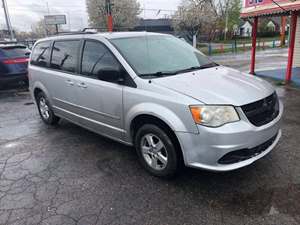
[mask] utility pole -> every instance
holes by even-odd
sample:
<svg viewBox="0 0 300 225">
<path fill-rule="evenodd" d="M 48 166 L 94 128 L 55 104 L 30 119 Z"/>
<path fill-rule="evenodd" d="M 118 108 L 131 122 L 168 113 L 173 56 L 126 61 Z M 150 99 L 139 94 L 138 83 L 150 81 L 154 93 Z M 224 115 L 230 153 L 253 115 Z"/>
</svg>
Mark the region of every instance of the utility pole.
<svg viewBox="0 0 300 225">
<path fill-rule="evenodd" d="M 106 0 L 106 5 L 107 17 L 107 21 L 108 31 L 111 32 L 113 31 L 113 22 L 112 11 L 112 7 L 113 3 L 112 5 L 111 0 Z"/>
<path fill-rule="evenodd" d="M 14 34 L 12 29 L 9 15 L 6 2 L 5 0 L 2 0 L 2 4 L 4 9 L 4 11 L 6 22 L 7 28 L 10 34 L 11 40 L 14 40 L 15 39 Z"/>
<path fill-rule="evenodd" d="M 46 4 L 48 15 L 50 15 L 50 11 L 48 2 L 46 2 Z"/>
<path fill-rule="evenodd" d="M 285 38 L 286 22 L 286 16 L 282 16 L 281 19 L 281 23 L 280 38 L 280 45 L 281 47 L 285 46 Z"/>
<path fill-rule="evenodd" d="M 47 28 L 47 26 L 45 22 L 45 19 L 44 21 L 45 35 L 48 36 L 49 32 Z M 46 2 L 47 14 L 50 15 L 50 11 L 48 2 Z"/>
<path fill-rule="evenodd" d="M 228 13 L 226 9 L 226 12 L 225 25 L 224 39 L 225 42 L 227 38 L 228 24 Z"/>
</svg>

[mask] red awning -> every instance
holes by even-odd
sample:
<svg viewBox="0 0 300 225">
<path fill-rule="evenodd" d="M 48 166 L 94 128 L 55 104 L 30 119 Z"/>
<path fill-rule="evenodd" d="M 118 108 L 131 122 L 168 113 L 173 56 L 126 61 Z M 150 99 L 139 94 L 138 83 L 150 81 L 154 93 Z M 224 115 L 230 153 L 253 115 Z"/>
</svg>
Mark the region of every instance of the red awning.
<svg viewBox="0 0 300 225">
<path fill-rule="evenodd" d="M 262 6 L 258 6 L 254 7 L 244 8 L 240 14 L 241 18 L 248 18 L 260 16 L 259 17 L 265 16 L 280 15 L 288 14 L 292 11 L 300 11 L 300 1 L 294 1 L 296 2 L 292 2 L 281 4 L 279 5 L 282 7 L 280 7 L 275 4 L 271 4 Z"/>
</svg>

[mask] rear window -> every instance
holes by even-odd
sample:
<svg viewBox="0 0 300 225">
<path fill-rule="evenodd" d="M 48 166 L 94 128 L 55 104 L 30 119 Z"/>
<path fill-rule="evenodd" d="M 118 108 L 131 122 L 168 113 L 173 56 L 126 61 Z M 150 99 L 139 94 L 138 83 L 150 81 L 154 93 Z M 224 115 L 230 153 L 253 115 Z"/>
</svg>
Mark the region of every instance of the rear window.
<svg viewBox="0 0 300 225">
<path fill-rule="evenodd" d="M 49 62 L 50 56 L 50 42 L 48 41 L 44 41 L 46 42 L 41 42 L 36 45 L 31 55 L 31 64 L 43 67 L 47 67 L 47 63 Z"/>
<path fill-rule="evenodd" d="M 6 47 L 1 47 L 1 49 L 5 57 L 11 58 L 28 57 L 30 54 L 30 50 L 25 46 L 8 46 Z"/>
<path fill-rule="evenodd" d="M 51 68 L 59 70 L 61 70 L 74 73 L 75 72 L 76 72 L 78 53 L 80 44 L 80 40 L 71 40 L 69 41 L 59 41 L 55 42 L 53 48 L 52 53 L 51 64 Z"/>
</svg>

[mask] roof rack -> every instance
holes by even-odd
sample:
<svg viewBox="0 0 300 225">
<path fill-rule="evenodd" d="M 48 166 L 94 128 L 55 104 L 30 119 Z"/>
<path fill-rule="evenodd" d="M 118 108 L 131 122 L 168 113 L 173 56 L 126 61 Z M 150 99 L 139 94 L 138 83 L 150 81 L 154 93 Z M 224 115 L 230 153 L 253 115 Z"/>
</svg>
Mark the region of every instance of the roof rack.
<svg viewBox="0 0 300 225">
<path fill-rule="evenodd" d="M 74 32 L 60 32 L 56 35 L 70 35 L 85 34 L 94 34 L 97 32 L 90 32 L 80 31 L 76 31 Z"/>
<path fill-rule="evenodd" d="M 88 30 L 92 30 L 103 31 L 107 31 L 107 28 L 103 27 L 86 27 L 88 28 L 84 28 L 82 31 L 82 32 L 86 32 Z"/>
<path fill-rule="evenodd" d="M 107 28 L 103 27 L 87 27 L 83 29 L 81 30 L 83 31 L 69 31 L 63 32 L 59 32 L 55 35 L 68 35 L 85 34 L 94 34 L 98 32 L 106 32 L 107 30 Z M 89 30 L 95 30 L 93 31 L 87 31 Z"/>
</svg>

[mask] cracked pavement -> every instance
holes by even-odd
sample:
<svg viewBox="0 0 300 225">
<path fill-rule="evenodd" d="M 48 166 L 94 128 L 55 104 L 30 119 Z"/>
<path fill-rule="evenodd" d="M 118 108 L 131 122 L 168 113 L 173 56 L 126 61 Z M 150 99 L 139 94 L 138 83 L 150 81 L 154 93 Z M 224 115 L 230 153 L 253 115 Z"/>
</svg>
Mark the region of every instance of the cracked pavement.
<svg viewBox="0 0 300 225">
<path fill-rule="evenodd" d="M 278 87 L 278 92 L 285 105 L 285 110 L 282 127 L 283 135 L 279 144 L 271 153 L 251 166 L 233 172 L 221 173 L 214 173 L 186 168 L 174 180 L 164 180 L 150 176 L 139 164 L 133 148 L 124 146 L 72 124 L 64 120 L 56 127 L 50 127 L 43 124 L 28 92 L 9 90 L 0 92 L 0 225 L 30 225 L 34 224 L 49 225 L 144 224 L 172 224 L 284 224 L 300 224 L 300 149 L 299 145 L 300 131 L 300 90 L 292 87 Z"/>
</svg>

